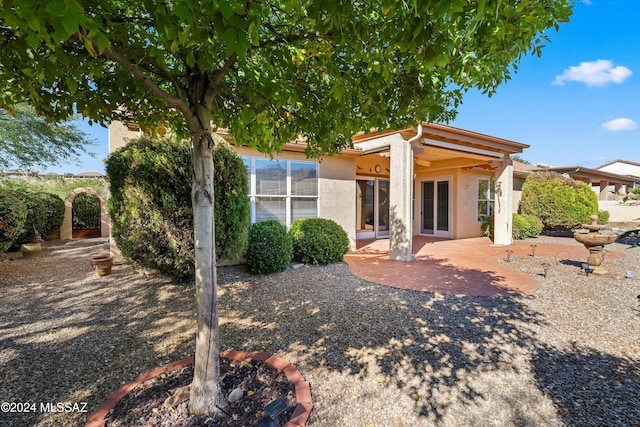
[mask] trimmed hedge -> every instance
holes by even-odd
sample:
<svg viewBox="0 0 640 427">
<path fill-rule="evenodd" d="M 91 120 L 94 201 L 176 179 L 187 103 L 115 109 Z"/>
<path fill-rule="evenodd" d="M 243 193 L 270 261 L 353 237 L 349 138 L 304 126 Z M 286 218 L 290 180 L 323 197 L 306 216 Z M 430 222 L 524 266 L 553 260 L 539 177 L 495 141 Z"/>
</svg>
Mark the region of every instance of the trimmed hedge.
<svg viewBox="0 0 640 427">
<path fill-rule="evenodd" d="M 27 216 L 27 211 L 26 206 L 21 197 L 16 192 L 6 189 L 0 188 L 0 255 L 7 251 L 23 232 Z"/>
<path fill-rule="evenodd" d="M 295 260 L 301 262 L 309 264 L 326 264 L 342 261 L 344 255 L 348 250 L 349 243 L 347 234 L 337 223 L 331 220 L 320 218 L 308 218 L 298 220 L 293 223 L 289 231 L 293 244 L 293 255 Z"/>
<path fill-rule="evenodd" d="M 166 139 L 160 140 L 142 138 L 132 142 L 111 155 L 107 161 L 107 173 L 110 182 L 111 196 L 109 203 L 109 211 L 112 222 L 112 234 L 122 254 L 137 264 L 158 270 L 167 275 L 183 279 L 191 278 L 195 269 L 193 231 L 193 214 L 191 196 L 191 168 L 190 151 L 187 144 Z M 244 252 L 249 221 L 249 208 L 247 172 L 242 160 L 228 144 L 220 138 L 213 149 L 214 169 L 216 255 L 218 259 L 238 259 Z"/>
<path fill-rule="evenodd" d="M 574 180 L 553 172 L 536 172 L 528 176 L 523 186 L 519 213 L 533 215 L 541 220 L 545 230 L 570 230 L 581 224 L 588 223 L 591 215 L 597 214 L 598 210 L 597 195 L 586 183 Z"/>
<path fill-rule="evenodd" d="M 293 246 L 291 238 L 287 232 L 285 227 L 276 220 L 268 220 L 261 222 L 255 223 L 250 226 L 247 251 L 246 256 L 246 261 L 249 268 L 253 273 L 262 274 L 266 274 L 285 270 L 293 258 Z"/>
<path fill-rule="evenodd" d="M 32 242 L 34 239 L 43 237 L 42 231 L 46 228 L 47 222 L 47 203 L 44 198 L 40 196 L 40 193 L 37 193 L 26 191 L 15 192 L 25 205 L 26 213 L 26 218 L 23 231 L 14 242 L 14 247 L 18 248 L 20 244 Z"/>
<path fill-rule="evenodd" d="M 42 199 L 45 207 L 45 213 L 46 215 L 44 228 L 40 232 L 43 239 L 50 235 L 58 231 L 63 223 L 65 211 L 65 202 L 57 195 L 50 193 L 38 193 Z"/>
</svg>

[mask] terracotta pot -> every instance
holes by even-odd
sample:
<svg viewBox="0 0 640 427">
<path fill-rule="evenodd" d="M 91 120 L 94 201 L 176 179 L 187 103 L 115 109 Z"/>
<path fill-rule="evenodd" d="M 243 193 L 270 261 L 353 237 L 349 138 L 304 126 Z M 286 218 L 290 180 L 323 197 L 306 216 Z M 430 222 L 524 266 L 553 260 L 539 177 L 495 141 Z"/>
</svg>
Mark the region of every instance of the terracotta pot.
<svg viewBox="0 0 640 427">
<path fill-rule="evenodd" d="M 20 249 L 24 259 L 31 259 L 39 257 L 41 253 L 41 244 L 39 243 L 28 243 L 26 244 L 22 244 Z"/>
<path fill-rule="evenodd" d="M 103 255 L 99 256 L 95 256 L 91 258 L 90 262 L 95 273 L 98 277 L 102 277 L 111 274 L 111 271 L 113 263 L 113 257 L 110 255 Z"/>
</svg>

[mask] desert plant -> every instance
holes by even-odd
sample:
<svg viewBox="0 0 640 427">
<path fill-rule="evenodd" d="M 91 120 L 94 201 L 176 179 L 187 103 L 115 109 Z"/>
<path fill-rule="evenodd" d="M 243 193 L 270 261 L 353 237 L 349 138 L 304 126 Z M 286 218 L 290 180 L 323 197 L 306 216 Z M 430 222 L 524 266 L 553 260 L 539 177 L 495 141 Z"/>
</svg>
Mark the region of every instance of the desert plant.
<svg viewBox="0 0 640 427">
<path fill-rule="evenodd" d="M 24 227 L 27 216 L 27 211 L 26 206 L 19 195 L 9 189 L 0 188 L 0 255 L 10 248 L 12 245 L 24 231 Z"/>
<path fill-rule="evenodd" d="M 294 259 L 301 262 L 312 264 L 325 264 L 342 261 L 344 254 L 348 251 L 349 245 L 348 237 L 345 231 L 335 222 L 331 220 L 320 218 L 309 218 L 305 219 L 299 219 L 292 224 L 289 232 L 292 238 Z"/>
<path fill-rule="evenodd" d="M 541 220 L 545 230 L 569 230 L 580 224 L 588 222 L 590 216 L 598 213 L 598 206 L 597 197 L 593 190 L 584 182 L 577 181 L 553 172 L 538 172 L 529 175 L 525 181 L 522 191 L 522 197 L 520 203 L 519 213 L 533 215 Z"/>
<path fill-rule="evenodd" d="M 148 268 L 154 268 L 170 276 L 184 279 L 192 277 L 194 269 L 193 212 L 191 202 L 191 183 L 190 152 L 187 144 L 167 139 L 157 141 L 146 137 L 132 142 L 111 155 L 107 162 L 107 173 L 110 183 L 111 195 L 109 207 L 114 239 L 122 253 L 135 263 Z M 218 259 L 235 259 L 243 256 L 249 221 L 249 208 L 247 172 L 241 159 L 226 142 L 220 141 L 213 149 L 215 169 L 215 205 L 216 255 Z"/>
<path fill-rule="evenodd" d="M 291 261 L 293 257 L 293 247 L 291 238 L 287 232 L 285 227 L 276 220 L 269 220 L 252 224 L 249 229 L 248 243 L 246 257 L 247 264 L 251 272 L 259 274 L 266 274 L 285 270 L 287 266 Z"/>
</svg>

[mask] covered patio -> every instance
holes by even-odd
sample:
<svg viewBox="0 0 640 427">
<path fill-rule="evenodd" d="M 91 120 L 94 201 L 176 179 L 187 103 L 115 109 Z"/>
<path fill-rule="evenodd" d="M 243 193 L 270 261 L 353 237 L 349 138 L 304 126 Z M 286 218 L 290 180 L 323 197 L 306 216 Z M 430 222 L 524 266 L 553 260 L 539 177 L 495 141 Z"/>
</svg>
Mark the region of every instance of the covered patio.
<svg viewBox="0 0 640 427">
<path fill-rule="evenodd" d="M 532 252 L 531 244 L 535 244 L 535 257 L 548 257 L 559 260 L 585 260 L 589 254 L 583 245 L 574 244 L 570 239 L 567 244 L 543 243 L 528 241 L 516 241 L 508 247 L 493 245 L 490 239 L 483 237 L 453 240 L 435 238 L 424 236 L 413 236 L 412 262 L 401 262 L 393 260 L 389 257 L 389 239 L 367 240 L 360 240 L 356 250 L 345 255 L 344 260 L 353 274 L 368 281 L 396 288 L 458 296 L 510 296 L 531 293 L 540 287 L 542 276 L 535 277 L 512 268 L 498 260 L 506 258 L 506 249 L 512 250 L 514 256 L 531 256 Z M 623 255 L 612 251 L 606 255 L 612 258 L 624 257 Z"/>
</svg>

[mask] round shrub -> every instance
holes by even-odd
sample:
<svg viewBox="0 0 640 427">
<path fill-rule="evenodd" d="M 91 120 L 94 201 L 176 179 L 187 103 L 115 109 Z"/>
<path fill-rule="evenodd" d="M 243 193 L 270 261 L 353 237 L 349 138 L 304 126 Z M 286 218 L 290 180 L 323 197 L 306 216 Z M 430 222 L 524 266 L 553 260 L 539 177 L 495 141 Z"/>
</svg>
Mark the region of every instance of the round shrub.
<svg viewBox="0 0 640 427">
<path fill-rule="evenodd" d="M 291 238 L 287 232 L 285 227 L 276 220 L 268 220 L 261 222 L 252 224 L 249 229 L 248 243 L 246 257 L 246 261 L 249 268 L 253 273 L 262 274 L 266 274 L 285 270 L 288 264 L 292 261 L 293 255 L 293 247 Z"/>
<path fill-rule="evenodd" d="M 532 237 L 536 237 L 540 235 L 543 229 L 543 224 L 537 217 L 525 214 L 513 214 L 512 225 L 512 235 L 513 239 L 520 240 Z"/>
<path fill-rule="evenodd" d="M 8 250 L 17 239 L 24 231 L 24 227 L 27 216 L 26 206 L 20 197 L 15 192 L 5 189 L 0 188 L 0 255 Z"/>
<path fill-rule="evenodd" d="M 574 180 L 553 172 L 538 172 L 529 175 L 525 181 L 522 191 L 522 197 L 520 203 L 520 213 L 532 215 L 540 219 L 545 230 L 570 230 L 580 224 L 589 222 L 589 217 L 598 212 L 598 204 L 596 194 L 586 183 Z"/>
<path fill-rule="evenodd" d="M 349 243 L 347 234 L 337 223 L 331 220 L 320 218 L 309 218 L 297 220 L 293 223 L 289 232 L 292 238 L 294 259 L 301 262 L 311 264 L 327 264 L 342 261 L 344 255 L 348 250 Z"/>
<path fill-rule="evenodd" d="M 165 139 L 161 140 L 142 138 L 132 142 L 111 155 L 107 161 L 107 173 L 110 182 L 111 196 L 109 202 L 109 211 L 112 223 L 112 234 L 122 254 L 141 266 L 157 269 L 167 275 L 183 279 L 191 278 L 195 269 L 193 231 L 193 214 L 191 196 L 191 162 L 188 144 Z M 214 169 L 214 207 L 216 255 L 218 259 L 237 259 L 243 255 L 249 222 L 249 208 L 247 172 L 241 159 L 229 145 L 220 138 L 213 149 Z"/>
<path fill-rule="evenodd" d="M 63 222 L 65 210 L 65 203 L 59 196 L 49 193 L 39 193 L 39 196 L 43 201 L 45 208 L 45 224 L 41 232 L 42 237 L 45 238 L 59 230 Z"/>
</svg>

